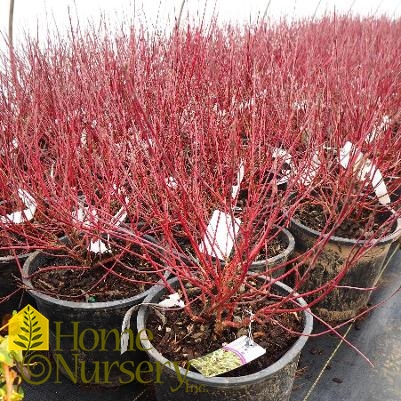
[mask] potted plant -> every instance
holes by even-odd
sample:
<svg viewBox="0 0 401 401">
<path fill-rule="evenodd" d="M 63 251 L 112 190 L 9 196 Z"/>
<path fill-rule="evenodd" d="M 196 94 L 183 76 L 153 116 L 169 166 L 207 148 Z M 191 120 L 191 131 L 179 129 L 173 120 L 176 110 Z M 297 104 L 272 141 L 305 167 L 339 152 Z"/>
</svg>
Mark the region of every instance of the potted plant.
<svg viewBox="0 0 401 401">
<path fill-rule="evenodd" d="M 296 292 L 277 280 L 291 274 L 292 257 L 279 257 L 274 266 L 264 262 L 255 269 L 253 265 L 263 247 L 278 237 L 288 219 L 283 210 L 295 208 L 303 195 L 294 201 L 292 197 L 294 182 L 291 177 L 284 189 L 278 193 L 275 179 L 282 167 L 269 157 L 264 164 L 255 156 L 267 151 L 256 137 L 250 136 L 246 149 L 242 145 L 240 133 L 232 128 L 230 118 L 223 124 L 208 113 L 214 112 L 198 102 L 191 117 L 195 122 L 190 134 L 193 152 L 182 152 L 174 140 L 174 148 L 168 148 L 155 134 L 153 151 L 159 156 L 158 162 L 150 165 L 150 175 L 156 184 L 144 188 L 139 195 L 152 211 L 162 233 L 163 243 L 162 261 L 175 280 L 152 292 L 139 309 L 136 331 L 141 333 L 142 347 L 148 350 L 151 365 L 163 366 L 163 371 L 149 379 L 155 386 L 157 400 L 184 399 L 261 399 L 288 400 L 291 390 L 300 351 L 312 329 L 312 321 L 308 306 Z M 201 366 L 211 352 L 224 353 L 221 347 L 236 340 L 249 342 L 256 349 L 268 348 L 265 356 L 241 367 L 213 372 L 223 377 L 211 377 Z M 236 208 L 238 191 L 233 190 L 243 185 L 248 189 L 246 205 L 240 212 Z M 192 168 L 191 175 L 179 166 L 190 164 Z M 243 177 L 238 173 L 242 164 L 247 172 Z M 146 189 L 158 187 L 157 197 Z M 164 177 L 174 177 L 174 187 Z M 170 309 L 163 308 L 166 302 L 174 307 Z M 267 181 L 262 178 L 270 175 L 274 178 Z M 284 341 L 277 348 L 278 337 Z M 272 278 L 273 272 L 283 272 Z M 131 321 L 128 313 L 124 322 Z M 171 131 L 163 135 L 177 135 Z M 203 104 L 209 104 L 207 96 Z"/>
<path fill-rule="evenodd" d="M 1 197 L 0 208 L 0 315 L 11 309 L 19 309 L 23 306 L 32 301 L 25 291 L 21 291 L 21 277 L 22 265 L 29 255 L 33 250 L 34 241 L 30 241 L 31 237 L 35 236 L 35 225 L 34 220 L 37 207 L 36 201 L 32 197 L 27 190 L 11 185 L 15 191 L 5 191 Z M 8 169 L 4 168 L 1 174 L 7 174 Z M 4 179 L 3 183 L 6 187 L 7 180 Z M 21 235 L 22 231 L 26 235 Z"/>
<path fill-rule="evenodd" d="M 113 385 L 121 385 L 121 360 L 116 344 L 120 319 L 129 307 L 142 301 L 151 286 L 161 280 L 166 280 L 165 268 L 158 259 L 160 250 L 141 219 L 144 209 L 135 199 L 136 186 L 126 187 L 125 182 L 127 160 L 138 161 L 141 154 L 140 141 L 127 140 L 130 135 L 127 128 L 117 136 L 120 120 L 109 114 L 107 106 L 99 102 L 98 108 L 93 107 L 93 92 L 98 84 L 89 78 L 76 75 L 77 70 L 83 71 L 88 67 L 80 57 L 64 53 L 56 43 L 43 54 L 34 42 L 23 58 L 15 57 L 21 83 L 31 92 L 28 100 L 17 92 L 10 92 L 10 100 L 3 97 L 4 129 L 8 136 L 14 134 L 18 145 L 18 157 L 14 159 L 10 151 L 3 156 L 15 161 L 7 171 L 11 182 L 26 188 L 38 204 L 43 204 L 46 218 L 35 221 L 35 235 L 22 228 L 14 229 L 22 239 L 30 239 L 32 247 L 39 249 L 25 261 L 23 268 L 23 285 L 36 301 L 38 310 L 50 320 L 50 347 L 58 369 L 74 382 Z M 77 348 L 75 335 L 83 333 L 103 333 L 105 341 L 96 348 L 89 334 Z M 148 174 L 145 165 L 131 172 L 131 178 L 145 179 Z M 125 358 L 135 361 L 144 357 L 140 350 L 132 349 L 131 355 Z M 65 81 L 69 83 L 68 90 L 77 95 L 70 102 L 64 97 Z M 108 92 L 105 86 L 99 96 L 109 93 L 109 101 L 117 101 L 118 93 Z M 32 79 L 24 72 L 32 67 L 37 77 Z M 88 54 L 100 56 L 94 47 L 87 49 Z M 11 240 L 13 233 L 9 229 L 3 232 Z M 4 249 L 13 250 L 9 244 Z M 114 74 L 115 70 L 111 68 L 109 74 Z"/>
<path fill-rule="evenodd" d="M 377 150 L 377 145 L 360 140 L 355 144 L 347 140 L 343 146 L 335 147 L 336 141 L 341 144 L 341 138 L 332 137 L 332 145 L 329 149 L 322 142 L 319 152 L 315 152 L 312 147 L 309 152 L 316 155 L 312 185 L 314 189 L 304 198 L 291 218 L 290 230 L 296 240 L 296 251 L 298 256 L 314 247 L 320 251 L 307 257 L 303 268 L 299 269 L 293 283 L 295 287 L 311 292 L 311 297 L 319 300 L 313 311 L 326 321 L 343 321 L 355 318 L 366 309 L 372 291 L 376 285 L 382 272 L 382 267 L 391 246 L 400 235 L 401 224 L 399 218 L 399 211 L 392 208 L 390 197 L 385 185 L 384 176 L 388 168 L 386 161 Z M 325 284 L 334 288 L 328 296 L 321 298 L 319 292 L 314 290 Z M 298 191 L 303 191 L 304 183 L 300 182 Z M 314 144 L 319 143 L 319 138 L 315 138 Z"/>
<path fill-rule="evenodd" d="M 134 346 L 125 358 L 120 358 L 116 337 L 121 318 L 130 307 L 139 303 L 145 298 L 153 284 L 166 279 L 167 274 L 159 257 L 161 251 L 153 237 L 149 236 L 139 220 L 134 217 L 139 211 L 136 203 L 126 194 L 122 195 L 105 176 L 91 174 L 96 168 L 89 170 L 80 167 L 77 159 L 77 175 L 70 181 L 64 177 L 66 173 L 61 167 L 64 163 L 62 157 L 54 160 L 58 167 L 57 174 L 52 176 L 43 171 L 50 192 L 46 194 L 47 214 L 58 230 L 58 236 L 46 230 L 46 225 L 41 226 L 38 248 L 25 262 L 23 268 L 23 283 L 35 300 L 39 311 L 50 320 L 50 348 L 58 370 L 74 382 L 113 386 L 123 384 L 121 367 L 124 362 L 136 363 L 144 358 L 144 354 Z M 32 189 L 38 199 L 45 198 L 38 185 Z M 84 333 L 103 336 L 101 342 L 97 343 L 92 336 Z M 76 182 L 81 180 L 85 184 L 77 191 Z M 92 148 L 92 158 L 97 157 Z"/>
<path fill-rule="evenodd" d="M 176 257 L 181 244 L 167 229 L 164 234 L 170 247 L 165 248 L 162 259 L 176 279 L 150 294 L 139 311 L 137 331 L 141 333 L 142 347 L 148 350 L 151 362 L 165 366 L 159 378 L 153 376 L 157 400 L 178 399 L 237 399 L 252 394 L 252 399 L 288 400 L 291 390 L 300 351 L 312 329 L 312 318 L 308 310 L 308 305 L 293 290 L 271 277 L 271 273 L 287 266 L 284 257 L 274 265 L 264 264 L 254 271 L 252 264 L 263 245 L 277 237 L 272 226 L 273 217 L 267 223 L 267 231 L 249 231 L 248 218 L 255 214 L 263 221 L 273 211 L 268 208 L 262 213 L 255 204 L 248 206 L 241 216 L 241 226 L 235 235 L 233 254 L 223 256 L 219 252 L 220 246 L 215 243 L 217 232 L 212 230 L 213 222 L 203 227 L 203 238 L 199 243 L 197 238 L 202 238 L 202 231 L 195 232 L 188 214 L 202 211 L 198 202 L 188 202 L 189 196 L 185 196 L 177 189 L 180 194 L 177 198 L 167 191 L 171 204 L 175 204 L 184 227 L 192 227 L 184 232 L 192 245 L 193 257 Z M 224 351 L 221 344 L 230 343 L 236 340 L 252 342 L 252 335 L 255 341 L 255 347 L 269 347 L 266 353 L 270 355 L 267 360 L 259 359 L 253 364 L 243 366 L 231 372 L 217 370 L 213 373 L 223 377 L 208 377 L 207 363 L 201 367 L 203 358 L 206 362 L 209 353 Z M 178 293 L 182 304 L 174 304 L 171 310 L 158 310 L 157 304 L 164 299 L 163 295 Z M 277 342 L 277 337 L 288 338 L 277 348 L 272 343 Z M 217 212 L 222 221 L 228 219 L 229 213 Z M 290 330 L 297 335 L 288 335 L 284 327 L 295 324 Z M 147 303 L 155 304 L 158 311 L 155 315 L 151 306 L 147 307 Z M 197 367 L 202 373 L 189 368 L 190 364 Z M 226 239 L 230 228 L 226 225 Z M 280 328 L 278 333 L 269 331 Z M 279 351 L 274 358 L 270 354 Z M 225 226 L 217 223 L 220 230 Z M 251 236 L 256 242 L 250 241 Z"/>
</svg>

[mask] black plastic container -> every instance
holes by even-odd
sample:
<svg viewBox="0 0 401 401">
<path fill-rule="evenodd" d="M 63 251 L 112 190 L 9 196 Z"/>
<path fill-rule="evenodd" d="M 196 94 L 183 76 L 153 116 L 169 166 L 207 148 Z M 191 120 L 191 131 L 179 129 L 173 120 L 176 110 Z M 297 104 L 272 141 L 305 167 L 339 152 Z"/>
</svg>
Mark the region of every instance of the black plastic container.
<svg viewBox="0 0 401 401">
<path fill-rule="evenodd" d="M 188 400 L 203 401 L 289 401 L 300 353 L 313 329 L 313 319 L 309 311 L 304 311 L 304 327 L 303 334 L 283 356 L 275 363 L 256 373 L 245 376 L 233 377 L 216 377 L 208 378 L 198 373 L 179 368 L 181 376 L 186 378 L 186 383 L 173 393 L 170 388 L 176 389 L 179 385 L 177 375 L 171 362 L 164 358 L 162 354 L 155 349 L 143 331 L 141 335 L 141 341 L 144 349 L 148 349 L 148 354 L 151 361 L 156 362 L 164 366 L 158 383 L 154 384 L 157 401 L 184 401 Z M 137 316 L 137 332 L 145 329 L 149 311 L 147 305 L 142 305 Z M 157 303 L 167 290 L 161 286 L 155 288 L 144 301 L 144 303 Z M 276 287 L 284 293 L 292 292 L 291 288 L 280 282 L 275 282 Z M 299 305 L 306 306 L 305 302 L 302 298 L 298 298 Z M 173 286 L 175 280 L 171 280 Z"/>
<path fill-rule="evenodd" d="M 373 288 L 381 276 L 383 263 L 389 251 L 391 245 L 401 234 L 401 221 L 397 220 L 394 230 L 388 235 L 378 240 L 358 258 L 347 270 L 344 276 L 339 283 L 340 286 L 346 286 L 354 288 L 336 288 L 311 309 L 322 319 L 333 322 L 351 319 L 358 315 L 367 305 L 372 291 L 354 289 L 356 288 Z M 331 236 L 317 257 L 312 271 L 309 276 L 307 282 L 302 287 L 302 291 L 312 290 L 320 287 L 336 277 L 344 268 L 347 261 L 360 248 L 366 245 L 366 241 L 333 236 Z M 291 219 L 290 230 L 295 239 L 295 252 L 302 253 L 312 248 L 322 233 L 306 226 L 296 219 Z"/>
<path fill-rule="evenodd" d="M 136 333 L 133 329 L 133 343 L 125 354 L 120 355 L 120 335 L 123 318 L 128 309 L 135 305 L 139 305 L 150 292 L 152 287 L 142 293 L 130 298 L 106 302 L 96 302 L 90 303 L 61 300 L 37 291 L 33 288 L 32 283 L 28 277 L 38 269 L 48 264 L 49 255 L 38 250 L 28 258 L 23 267 L 23 280 L 36 302 L 38 310 L 49 320 L 50 350 L 55 361 L 55 369 L 73 382 L 93 385 L 110 386 L 118 386 L 122 384 L 129 384 L 131 375 L 122 372 L 122 366 L 129 371 L 134 370 L 136 365 L 147 358 L 146 354 L 136 346 L 135 339 Z"/>
<path fill-rule="evenodd" d="M 276 256 L 263 260 L 258 260 L 253 262 L 250 267 L 250 272 L 261 272 L 268 271 L 272 273 L 271 276 L 274 277 L 278 277 L 284 273 L 285 268 L 273 269 L 277 266 L 287 261 L 288 259 L 294 251 L 295 247 L 295 241 L 293 236 L 287 229 L 281 228 L 278 234 L 278 238 L 285 244 L 286 248 Z"/>
<path fill-rule="evenodd" d="M 6 314 L 11 314 L 13 310 L 18 310 L 32 300 L 24 290 L 17 291 L 21 285 L 21 275 L 18 263 L 22 267 L 29 254 L 17 255 L 17 261 L 13 255 L 0 257 L 0 300 L 3 300 L 0 304 L 0 322 L 3 315 Z"/>
</svg>

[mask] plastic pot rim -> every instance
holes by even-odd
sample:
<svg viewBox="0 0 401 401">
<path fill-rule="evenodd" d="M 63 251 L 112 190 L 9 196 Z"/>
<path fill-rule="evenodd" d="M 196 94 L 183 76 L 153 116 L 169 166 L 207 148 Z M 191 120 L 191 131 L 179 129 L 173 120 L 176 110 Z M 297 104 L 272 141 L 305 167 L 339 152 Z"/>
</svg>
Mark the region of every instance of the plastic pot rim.
<svg viewBox="0 0 401 401">
<path fill-rule="evenodd" d="M 13 255 L 9 255 L 0 257 L 0 268 L 2 264 L 4 264 L 9 263 L 14 261 L 17 259 L 21 261 L 26 259 L 34 252 L 28 252 L 30 253 L 17 254 L 16 257 Z"/>
<path fill-rule="evenodd" d="M 401 218 L 397 218 L 396 222 L 396 226 L 394 230 L 384 237 L 377 239 L 370 239 L 366 240 L 349 238 L 336 236 L 334 235 L 324 234 L 325 237 L 329 237 L 327 242 L 335 242 L 344 245 L 352 246 L 359 245 L 364 245 L 370 243 L 373 245 L 384 245 L 388 243 L 392 242 L 398 238 L 401 234 Z M 290 218 L 291 223 L 299 227 L 303 230 L 318 238 L 322 236 L 322 232 L 309 227 L 303 224 L 300 220 L 294 218 Z"/>
<path fill-rule="evenodd" d="M 264 369 L 258 372 L 244 376 L 230 377 L 206 377 L 199 373 L 190 371 L 180 367 L 179 368 L 182 377 L 186 376 L 191 382 L 199 384 L 206 384 L 212 387 L 239 387 L 253 384 L 278 372 L 296 358 L 301 351 L 308 339 L 313 329 L 313 317 L 309 307 L 303 311 L 305 320 L 302 334 L 286 353 L 278 360 Z M 137 315 L 137 329 L 138 333 L 142 332 L 140 339 L 143 347 L 151 358 L 158 361 L 174 374 L 175 370 L 168 365 L 174 362 L 167 359 L 153 347 L 146 334 L 146 321 L 149 308 L 147 305 L 141 305 Z M 300 306 L 307 306 L 306 301 L 297 293 L 292 290 L 292 288 L 281 282 L 277 281 L 273 283 L 285 291 L 295 295 Z M 144 303 L 151 302 L 165 287 L 158 285 L 153 288 L 151 292 L 144 301 Z M 172 286 L 177 280 L 176 278 L 168 281 Z"/>
<path fill-rule="evenodd" d="M 145 291 L 130 298 L 124 298 L 112 301 L 92 302 L 94 303 L 82 302 L 77 302 L 59 299 L 34 289 L 31 281 L 28 277 L 30 274 L 29 269 L 31 264 L 34 259 L 40 256 L 43 252 L 39 250 L 34 252 L 28 257 L 24 263 L 22 271 L 22 282 L 26 287 L 28 292 L 34 297 L 46 302 L 62 306 L 66 308 L 88 310 L 120 308 L 126 306 L 130 306 L 134 303 L 139 303 L 150 294 L 155 284 Z M 167 271 L 164 275 L 166 280 L 169 274 Z"/>
<path fill-rule="evenodd" d="M 281 235 L 281 233 L 285 234 L 288 239 L 288 245 L 285 250 L 284 250 L 277 255 L 271 258 L 258 260 L 253 262 L 252 263 L 250 267 L 256 267 L 269 265 L 273 265 L 279 262 L 288 258 L 291 253 L 295 248 L 295 240 L 292 234 L 286 228 L 282 228 L 280 232 Z"/>
</svg>

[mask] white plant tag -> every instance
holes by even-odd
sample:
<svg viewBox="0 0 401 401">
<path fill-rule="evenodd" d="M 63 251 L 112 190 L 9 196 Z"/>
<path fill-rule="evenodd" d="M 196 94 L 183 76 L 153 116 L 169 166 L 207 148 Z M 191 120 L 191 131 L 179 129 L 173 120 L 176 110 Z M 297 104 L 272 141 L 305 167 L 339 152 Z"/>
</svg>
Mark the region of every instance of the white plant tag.
<svg viewBox="0 0 401 401">
<path fill-rule="evenodd" d="M 166 185 L 170 188 L 174 190 L 178 188 L 178 184 L 174 177 L 171 176 L 165 179 L 165 181 Z"/>
<path fill-rule="evenodd" d="M 300 179 L 301 183 L 306 186 L 312 185 L 311 184 L 317 173 L 320 167 L 321 163 L 319 157 L 319 152 L 315 151 L 312 158 L 311 162 L 309 166 L 307 166 L 306 171 L 304 171 Z"/>
<path fill-rule="evenodd" d="M 28 209 L 33 213 L 36 211 L 37 203 L 31 194 L 30 194 L 26 191 L 22 189 L 18 189 L 18 196 L 19 196 L 21 200 L 27 208 Z"/>
<path fill-rule="evenodd" d="M 133 312 L 138 309 L 141 305 L 142 304 L 138 304 L 133 306 L 125 313 L 124 318 L 122 324 L 120 342 L 120 351 L 121 355 L 127 351 L 129 342 L 130 332 L 130 323 Z"/>
<path fill-rule="evenodd" d="M 241 337 L 226 345 L 222 348 L 206 355 L 189 361 L 191 365 L 197 369 L 204 377 L 211 377 L 228 372 L 248 363 L 265 354 L 266 350 L 262 347 L 246 336 L 241 336 Z"/>
<path fill-rule="evenodd" d="M 172 293 L 174 294 L 170 294 L 168 298 L 163 300 L 158 303 L 159 306 L 168 308 L 175 307 L 181 307 L 181 308 L 185 306 L 184 302 L 181 299 L 180 295 L 177 293 Z"/>
<path fill-rule="evenodd" d="M 391 202 L 383 177 L 379 169 L 368 158 L 361 166 L 361 161 L 363 157 L 363 153 L 358 151 L 357 152 L 356 160 L 353 168 L 354 172 L 358 171 L 358 180 L 364 181 L 368 175 L 368 177 L 373 187 L 375 193 L 378 199 L 381 204 L 386 205 Z M 351 157 L 353 148 L 355 149 L 350 141 L 347 141 L 342 149 L 340 149 L 340 163 L 344 168 L 348 167 Z"/>
<path fill-rule="evenodd" d="M 17 224 L 21 224 L 28 221 L 32 220 L 36 211 L 37 203 L 31 194 L 26 191 L 22 189 L 18 189 L 18 195 L 24 204 L 26 208 L 22 211 L 17 211 L 0 217 L 0 221 L 4 224 L 8 224 L 10 223 Z"/>
<path fill-rule="evenodd" d="M 232 198 L 234 199 L 236 198 L 238 194 L 240 189 L 240 185 L 244 177 L 245 173 L 245 168 L 243 160 L 241 160 L 240 163 L 239 170 L 237 174 L 237 184 L 233 186 L 232 187 Z"/>
<path fill-rule="evenodd" d="M 111 224 L 116 227 L 118 227 L 126 220 L 127 216 L 126 208 L 123 205 L 118 211 L 112 218 L 111 220 Z M 126 203 L 127 205 L 129 201 L 129 198 L 126 197 L 125 199 Z"/>
<path fill-rule="evenodd" d="M 86 147 L 87 145 L 87 134 L 86 130 L 84 130 L 81 132 L 81 136 L 80 141 L 82 147 Z"/>
<path fill-rule="evenodd" d="M 78 205 L 78 210 L 72 212 L 72 216 L 73 220 L 74 221 L 82 223 L 82 227 L 88 228 L 92 226 L 92 222 L 96 222 L 97 220 L 97 214 L 96 210 L 92 209 L 93 210 L 89 211 L 89 207 L 85 207 L 80 201 L 79 207 Z"/>
<path fill-rule="evenodd" d="M 373 187 L 375 193 L 379 201 L 382 205 L 386 205 L 390 204 L 391 200 L 387 190 L 387 188 L 382 175 L 379 169 L 372 163 L 363 168 L 364 175 L 368 174 Z"/>
<path fill-rule="evenodd" d="M 344 168 L 347 168 L 349 164 L 352 154 L 353 146 L 352 142 L 348 141 L 347 141 L 344 146 L 340 149 L 340 153 L 339 157 L 340 161 L 340 165 Z M 359 152 L 355 164 L 358 164 L 361 159 L 363 156 L 361 152 Z"/>
<path fill-rule="evenodd" d="M 241 220 L 238 218 L 231 219 L 233 218 L 229 215 L 219 210 L 215 210 L 209 223 L 203 239 L 199 247 L 200 251 L 218 259 L 223 260 L 227 259 L 231 252 L 234 244 L 234 240 L 240 228 Z"/>
<path fill-rule="evenodd" d="M 178 293 L 170 294 L 168 298 L 161 301 L 158 304 L 154 303 L 143 303 L 132 306 L 125 314 L 122 324 L 120 342 L 120 353 L 122 354 L 126 352 L 128 348 L 130 331 L 130 323 L 133 312 L 137 310 L 140 306 L 145 305 L 153 306 L 157 310 L 162 308 L 166 308 L 177 307 L 183 308 L 185 305 Z"/>
<path fill-rule="evenodd" d="M 89 247 L 88 245 L 88 250 L 91 252 L 101 254 L 108 253 L 112 252 L 102 240 L 98 239 L 99 240 L 91 240 Z"/>
<path fill-rule="evenodd" d="M 294 164 L 293 163 L 291 154 L 284 149 L 282 148 L 274 148 L 273 150 L 272 157 L 275 159 L 282 159 L 282 161 L 290 166 L 290 171 L 285 174 L 277 181 L 277 185 L 281 185 L 287 183 L 290 176 L 292 172 L 295 172 Z"/>
<path fill-rule="evenodd" d="M 111 249 L 106 245 L 106 243 L 99 239 L 97 240 L 91 240 L 88 250 L 94 253 L 98 253 L 100 254 L 107 253 L 111 253 Z M 117 212 L 112 218 L 111 221 L 111 225 L 118 227 L 124 222 L 127 216 L 127 212 L 125 211 L 125 207 L 121 207 Z M 129 199 L 127 196 L 125 199 L 126 203 L 128 203 Z"/>
</svg>

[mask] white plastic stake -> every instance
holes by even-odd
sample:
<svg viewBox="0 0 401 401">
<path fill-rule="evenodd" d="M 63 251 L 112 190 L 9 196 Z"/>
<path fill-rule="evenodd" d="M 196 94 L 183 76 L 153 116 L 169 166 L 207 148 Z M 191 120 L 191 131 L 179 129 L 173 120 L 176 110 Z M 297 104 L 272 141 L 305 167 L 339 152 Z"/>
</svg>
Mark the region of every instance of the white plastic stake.
<svg viewBox="0 0 401 401">
<path fill-rule="evenodd" d="M 102 240 L 98 239 L 99 240 L 92 240 L 90 241 L 90 245 L 88 246 L 88 250 L 91 252 L 99 254 L 110 253 L 111 253 L 111 249 L 107 247 L 107 246 Z"/>
<path fill-rule="evenodd" d="M 86 147 L 87 145 L 87 133 L 84 129 L 81 133 L 81 137 L 80 139 L 81 145 L 82 147 Z"/>
<path fill-rule="evenodd" d="M 374 190 L 375 193 L 378 198 L 379 202 L 384 205 L 387 205 L 391 203 L 391 200 L 387 190 L 387 188 L 382 175 L 379 169 L 376 169 L 373 174 L 373 169 L 371 175 L 371 179 Z"/>
<path fill-rule="evenodd" d="M 204 237 L 199 246 L 200 251 L 218 259 L 223 260 L 228 259 L 233 247 L 235 238 L 239 230 L 241 222 L 239 218 L 233 218 L 229 215 L 219 210 L 215 210 L 209 223 Z"/>
<path fill-rule="evenodd" d="M 21 224 L 28 221 L 32 220 L 36 211 L 37 203 L 31 194 L 25 190 L 21 189 L 18 189 L 18 195 L 24 204 L 26 208 L 22 211 L 17 211 L 0 217 L 0 221 L 4 224 L 8 224 L 10 223 L 17 224 Z"/>
<path fill-rule="evenodd" d="M 339 157 L 341 166 L 346 169 L 348 167 L 352 154 L 353 146 L 352 142 L 348 141 L 347 141 L 344 146 L 340 149 L 340 153 Z M 359 163 L 359 162 L 363 156 L 361 152 L 359 152 L 355 164 Z"/>
<path fill-rule="evenodd" d="M 285 184 L 288 180 L 291 174 L 291 173 L 295 171 L 295 168 L 293 163 L 291 154 L 284 149 L 282 148 L 274 148 L 273 150 L 272 157 L 275 159 L 282 159 L 283 163 L 287 163 L 290 167 L 290 171 L 282 177 L 277 181 L 277 185 Z"/>
<path fill-rule="evenodd" d="M 355 151 L 356 160 L 353 166 L 353 171 L 358 173 L 357 177 L 360 181 L 365 181 L 367 176 L 372 185 L 375 193 L 378 198 L 380 204 L 386 205 L 391 202 L 383 177 L 379 169 L 374 165 L 370 159 L 367 159 L 364 163 L 360 164 L 363 158 L 363 153 L 357 150 L 353 144 L 349 141 L 347 141 L 342 149 L 340 149 L 340 163 L 344 168 L 348 167 L 352 156 Z"/>
<path fill-rule="evenodd" d="M 232 198 L 235 199 L 238 195 L 240 189 L 240 185 L 244 177 L 245 173 L 245 166 L 243 160 L 241 159 L 239 167 L 239 170 L 237 174 L 237 184 L 232 186 Z"/>
<path fill-rule="evenodd" d="M 117 227 L 119 226 L 126 220 L 127 216 L 126 208 L 123 205 L 113 217 L 112 216 L 111 223 L 112 225 Z M 127 196 L 125 199 L 126 205 L 127 203 L 128 205 L 129 199 Z"/>
<path fill-rule="evenodd" d="M 167 308 L 178 307 L 183 308 L 185 305 L 180 296 L 178 293 L 172 293 L 174 294 L 170 294 L 168 298 L 163 300 L 158 303 L 159 306 Z"/>
<path fill-rule="evenodd" d="M 300 179 L 301 183 L 306 186 L 312 185 L 311 184 L 317 173 L 319 169 L 321 164 L 318 151 L 315 151 L 312 158 L 311 162 L 309 166 L 307 166 L 306 171 L 304 171 Z"/>
<path fill-rule="evenodd" d="M 178 184 L 174 177 L 171 176 L 165 179 L 166 185 L 170 188 L 174 190 L 178 188 Z"/>
</svg>

